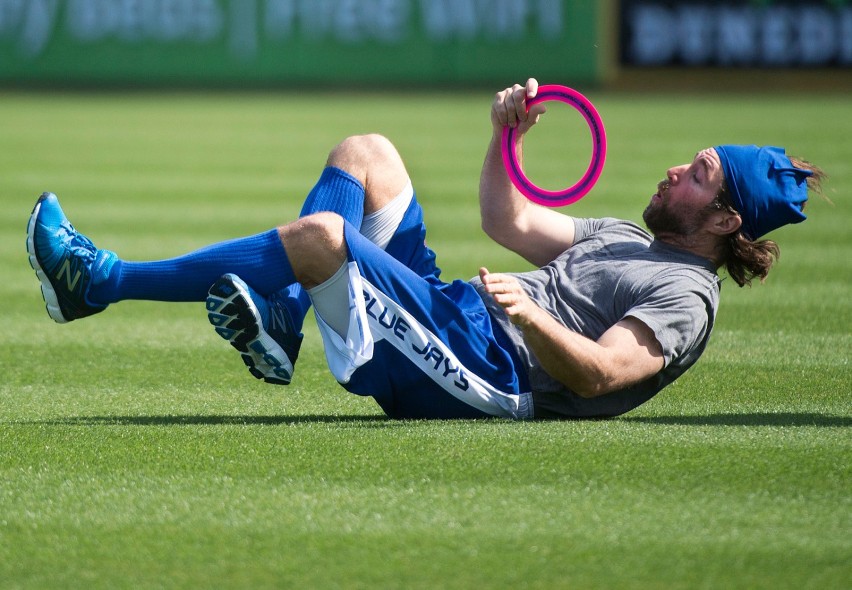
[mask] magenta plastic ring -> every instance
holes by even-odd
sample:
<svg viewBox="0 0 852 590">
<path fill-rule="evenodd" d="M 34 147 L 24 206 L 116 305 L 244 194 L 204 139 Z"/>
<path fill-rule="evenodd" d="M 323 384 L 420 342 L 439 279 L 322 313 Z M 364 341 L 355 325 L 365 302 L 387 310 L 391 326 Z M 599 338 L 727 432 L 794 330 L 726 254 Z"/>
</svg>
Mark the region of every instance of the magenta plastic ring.
<svg viewBox="0 0 852 590">
<path fill-rule="evenodd" d="M 502 155 L 505 168 L 512 183 L 522 194 L 535 203 L 550 207 L 557 207 L 572 204 L 587 194 L 596 183 L 603 169 L 606 156 L 606 136 L 603 123 L 597 111 L 590 101 L 580 93 L 570 88 L 559 85 L 542 85 L 534 98 L 527 100 L 527 110 L 535 104 L 546 101 L 557 101 L 565 103 L 579 111 L 588 124 L 593 140 L 592 156 L 587 170 L 577 183 L 563 190 L 551 191 L 538 187 L 526 177 L 518 161 L 515 142 L 516 128 L 504 127 L 502 138 Z"/>
</svg>

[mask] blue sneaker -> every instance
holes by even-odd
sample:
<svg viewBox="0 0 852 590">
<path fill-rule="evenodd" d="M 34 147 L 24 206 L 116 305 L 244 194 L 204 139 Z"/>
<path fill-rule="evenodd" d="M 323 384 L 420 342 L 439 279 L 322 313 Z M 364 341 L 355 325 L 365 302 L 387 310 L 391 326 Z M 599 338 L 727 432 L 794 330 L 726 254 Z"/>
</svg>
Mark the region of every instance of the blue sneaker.
<svg viewBox="0 0 852 590">
<path fill-rule="evenodd" d="M 268 299 L 258 294 L 237 276 L 233 274 L 226 274 L 215 282 L 209 290 L 206 305 L 209 320 L 218 334 L 240 352 L 243 360 L 252 375 L 269 383 L 285 385 L 290 383 L 303 336 L 296 331 L 290 313 L 281 301 L 274 296 Z"/>
<path fill-rule="evenodd" d="M 102 312 L 108 305 L 92 303 L 87 297 L 92 284 L 98 284 L 107 278 L 110 270 L 117 260 L 117 255 L 107 250 L 98 250 L 87 237 L 76 231 L 64 214 L 55 195 L 51 193 L 43 193 L 34 207 L 27 226 L 27 248 L 30 263 L 41 283 L 41 289 L 49 316 L 60 324 Z"/>
</svg>

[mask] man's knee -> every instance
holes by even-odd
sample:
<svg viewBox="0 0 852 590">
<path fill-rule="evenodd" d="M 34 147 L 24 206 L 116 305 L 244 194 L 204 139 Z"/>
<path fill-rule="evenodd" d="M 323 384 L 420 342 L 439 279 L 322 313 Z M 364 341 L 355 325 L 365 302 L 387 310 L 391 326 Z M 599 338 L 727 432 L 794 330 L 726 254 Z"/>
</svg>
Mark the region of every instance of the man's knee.
<svg viewBox="0 0 852 590">
<path fill-rule="evenodd" d="M 344 219 L 338 214 L 330 211 L 324 211 L 307 215 L 292 223 L 279 229 L 279 233 L 286 230 L 302 243 L 319 247 L 342 240 Z"/>
<path fill-rule="evenodd" d="M 320 212 L 303 217 L 298 220 L 279 229 L 279 236 L 287 254 L 294 272 L 300 283 L 309 288 L 322 282 L 334 274 L 345 260 L 346 254 L 344 235 L 344 219 L 334 212 Z"/>
<path fill-rule="evenodd" d="M 384 136 L 376 133 L 371 133 L 367 134 L 348 136 L 330 151 L 330 157 L 352 156 L 368 158 L 377 155 L 395 154 L 396 150 L 390 140 Z"/>
<path fill-rule="evenodd" d="M 379 166 L 385 168 L 390 164 L 397 163 L 401 165 L 402 161 L 396 149 L 389 139 L 379 134 L 366 134 L 349 136 L 332 149 L 329 155 L 327 164 L 344 170 L 363 181 L 366 174 L 371 168 Z"/>
<path fill-rule="evenodd" d="M 348 137 L 335 147 L 330 153 L 327 165 L 342 169 L 361 183 L 365 190 L 364 213 L 369 214 L 381 209 L 402 192 L 409 182 L 408 174 L 401 157 L 392 143 L 384 136 L 377 134 L 368 134 Z"/>
</svg>

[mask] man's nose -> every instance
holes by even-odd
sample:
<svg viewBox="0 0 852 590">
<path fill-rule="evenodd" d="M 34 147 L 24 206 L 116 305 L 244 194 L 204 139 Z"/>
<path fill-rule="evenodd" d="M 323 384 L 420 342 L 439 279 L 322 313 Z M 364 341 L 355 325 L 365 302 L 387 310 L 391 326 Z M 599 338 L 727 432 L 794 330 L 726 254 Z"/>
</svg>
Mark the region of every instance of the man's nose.
<svg viewBox="0 0 852 590">
<path fill-rule="evenodd" d="M 678 180 L 686 167 L 684 165 L 673 167 L 668 169 L 666 174 L 669 180 L 670 184 L 676 184 Z"/>
</svg>

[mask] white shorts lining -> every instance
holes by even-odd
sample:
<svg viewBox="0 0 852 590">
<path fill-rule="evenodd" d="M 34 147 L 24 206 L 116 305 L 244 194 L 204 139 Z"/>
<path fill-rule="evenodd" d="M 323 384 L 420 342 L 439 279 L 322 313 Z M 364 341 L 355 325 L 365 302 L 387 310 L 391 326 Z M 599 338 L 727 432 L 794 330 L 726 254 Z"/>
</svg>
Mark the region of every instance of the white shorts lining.
<svg viewBox="0 0 852 590">
<path fill-rule="evenodd" d="M 413 188 L 410 178 L 402 191 L 382 208 L 374 212 L 364 216 L 359 232 L 380 248 L 385 249 L 398 228 L 413 197 Z"/>
</svg>

